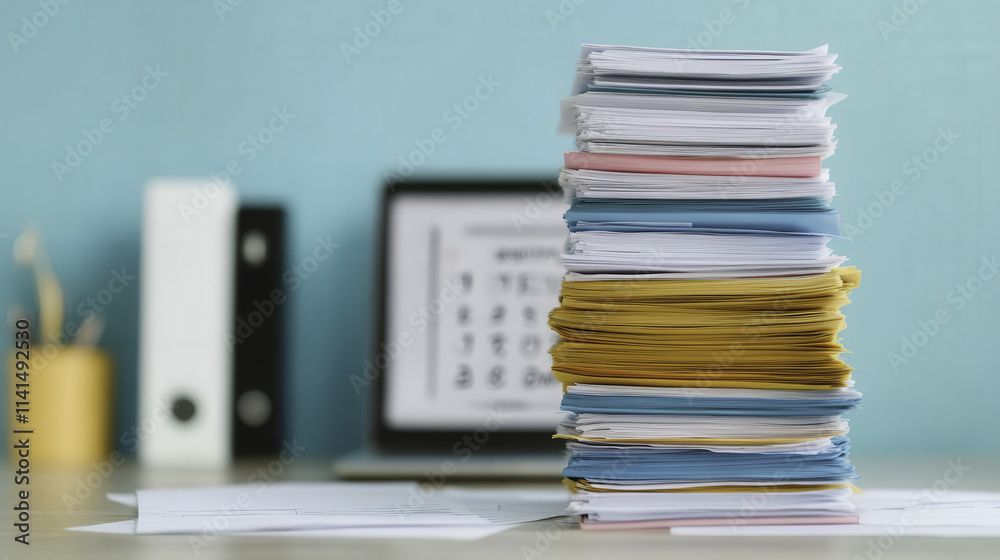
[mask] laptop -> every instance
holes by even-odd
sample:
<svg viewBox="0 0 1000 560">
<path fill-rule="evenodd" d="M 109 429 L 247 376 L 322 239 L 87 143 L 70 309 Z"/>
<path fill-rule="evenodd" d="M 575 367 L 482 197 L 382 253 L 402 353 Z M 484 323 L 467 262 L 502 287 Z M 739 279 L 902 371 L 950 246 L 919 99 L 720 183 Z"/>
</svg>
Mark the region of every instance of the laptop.
<svg viewBox="0 0 1000 560">
<path fill-rule="evenodd" d="M 560 258 L 567 236 L 562 215 L 567 208 L 555 181 L 533 180 L 412 180 L 385 187 L 383 198 L 380 283 L 376 295 L 374 347 L 362 370 L 351 375 L 352 386 L 370 399 L 364 448 L 334 462 L 334 473 L 344 479 L 425 478 L 431 481 L 464 478 L 559 478 L 565 463 L 562 444 L 552 438 L 557 426 L 562 388 L 552 374 L 548 351 L 557 336 L 547 326 L 548 312 L 557 305 L 564 270 Z"/>
</svg>

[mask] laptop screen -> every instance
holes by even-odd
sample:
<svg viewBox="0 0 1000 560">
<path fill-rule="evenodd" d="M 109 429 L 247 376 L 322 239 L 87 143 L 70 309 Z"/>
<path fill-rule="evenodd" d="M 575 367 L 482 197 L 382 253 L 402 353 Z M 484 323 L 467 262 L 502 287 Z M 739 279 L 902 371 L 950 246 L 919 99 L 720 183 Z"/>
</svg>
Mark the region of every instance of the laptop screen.
<svg viewBox="0 0 1000 560">
<path fill-rule="evenodd" d="M 567 208 L 554 182 L 455 182 L 443 183 L 404 183 L 387 194 L 385 203 L 383 324 L 380 343 L 372 361 L 383 371 L 380 422 L 386 431 L 460 433 L 488 426 L 491 430 L 554 433 L 562 389 L 552 375 L 549 350 L 556 336 L 547 325 L 548 312 L 557 305 L 563 269 L 560 259 L 567 235 L 562 215 Z"/>
</svg>

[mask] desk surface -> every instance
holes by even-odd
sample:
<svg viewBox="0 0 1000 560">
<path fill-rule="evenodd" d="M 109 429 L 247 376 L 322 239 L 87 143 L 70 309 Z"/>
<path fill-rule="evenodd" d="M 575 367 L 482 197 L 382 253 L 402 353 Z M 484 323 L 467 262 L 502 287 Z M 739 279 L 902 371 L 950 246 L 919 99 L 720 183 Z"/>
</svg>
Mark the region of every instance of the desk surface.
<svg viewBox="0 0 1000 560">
<path fill-rule="evenodd" d="M 222 536 L 198 554 L 196 558 L 257 559 L 327 558 L 432 559 L 592 559 L 609 560 L 670 557 L 688 559 L 872 558 L 890 560 L 908 558 L 1000 558 L 1000 539 L 936 538 L 903 537 L 880 556 L 877 547 L 871 555 L 872 538 L 800 538 L 696 537 L 672 536 L 666 531 L 585 532 L 569 521 L 549 521 L 524 525 L 477 541 L 382 539 L 263 538 Z M 4 477 L 0 532 L 0 554 L 10 558 L 139 559 L 174 559 L 195 557 L 187 535 L 149 536 L 115 535 L 69 532 L 64 528 L 134 518 L 132 509 L 106 501 L 105 492 L 128 492 L 137 488 L 190 486 L 245 482 L 248 476 L 269 462 L 263 461 L 243 462 L 224 472 L 152 471 L 138 469 L 131 460 L 105 475 L 96 471 L 43 471 L 31 474 L 31 547 L 14 543 L 10 503 L 14 496 L 12 477 Z M 931 488 L 949 470 L 948 461 L 958 461 L 972 468 L 951 489 L 1000 491 L 1000 458 L 943 457 L 935 459 L 876 461 L 855 460 L 865 487 Z M 278 478 L 282 480 L 329 480 L 328 464 L 299 462 L 287 466 Z M 82 497 L 78 505 L 68 502 L 75 494 Z M 546 532 L 555 539 L 543 538 Z"/>
</svg>

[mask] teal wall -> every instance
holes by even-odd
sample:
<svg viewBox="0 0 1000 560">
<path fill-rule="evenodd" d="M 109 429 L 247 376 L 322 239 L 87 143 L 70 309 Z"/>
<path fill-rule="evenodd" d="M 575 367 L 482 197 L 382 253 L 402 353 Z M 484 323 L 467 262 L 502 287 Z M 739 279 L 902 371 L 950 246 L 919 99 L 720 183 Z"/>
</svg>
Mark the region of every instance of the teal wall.
<svg viewBox="0 0 1000 560">
<path fill-rule="evenodd" d="M 33 300 L 30 278 L 8 256 L 12 241 L 28 219 L 40 224 L 56 270 L 65 285 L 70 312 L 105 287 L 113 269 L 138 273 L 141 187 L 151 176 L 204 175 L 240 163 L 236 184 L 245 200 L 283 202 L 290 211 L 289 264 L 308 257 L 320 235 L 341 244 L 337 252 L 295 290 L 290 301 L 290 433 L 315 456 L 330 456 L 358 445 L 361 404 L 347 378 L 360 371 L 368 338 L 377 198 L 383 172 L 440 126 L 448 137 L 419 169 L 419 174 L 553 175 L 572 140 L 555 135 L 559 98 L 568 93 L 580 42 L 684 47 L 699 39 L 710 48 L 803 50 L 828 42 L 844 67 L 832 84 L 850 97 L 832 109 L 840 144 L 836 155 L 826 161 L 838 186 L 843 221 L 856 229 L 854 241 L 837 247 L 865 272 L 851 306 L 844 338 L 866 406 L 852 416 L 857 454 L 996 453 L 1000 448 L 997 420 L 1000 277 L 970 283 L 972 300 L 951 292 L 977 275 L 982 257 L 1000 256 L 1000 189 L 995 186 L 1000 77 L 999 2 L 714 0 L 704 2 L 538 1 L 400 2 L 402 10 L 348 61 L 341 46 L 390 2 L 267 2 L 246 0 L 220 17 L 215 8 L 228 0 L 70 1 L 24 42 L 12 38 L 45 2 L 21 0 L 0 3 L 0 189 L 0 303 Z M 136 422 L 135 406 L 139 286 L 133 284 L 106 306 L 109 327 L 103 342 L 119 359 L 119 433 Z M 51 165 L 107 118 L 114 127 L 79 165 L 58 178 Z M 295 118 L 252 158 L 242 142 L 268 124 L 273 110 L 286 108 Z M 490 78 L 501 85 L 467 118 L 446 120 L 445 112 Z M 142 84 L 149 67 L 167 74 L 135 91 L 145 99 L 128 108 L 120 98 Z M 902 336 L 924 345 L 905 363 L 891 364 L 889 352 L 901 352 Z M 925 340 L 917 323 L 937 315 L 949 320 Z M 939 129 L 958 137 L 936 144 Z M 870 207 L 870 222 L 858 213 Z"/>
</svg>

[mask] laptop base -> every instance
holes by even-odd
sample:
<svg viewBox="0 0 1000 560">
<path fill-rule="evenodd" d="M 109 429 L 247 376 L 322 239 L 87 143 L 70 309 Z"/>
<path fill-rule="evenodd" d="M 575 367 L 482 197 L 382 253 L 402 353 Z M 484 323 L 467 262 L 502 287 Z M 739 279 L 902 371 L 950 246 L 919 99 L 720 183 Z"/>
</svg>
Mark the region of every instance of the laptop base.
<svg viewBox="0 0 1000 560">
<path fill-rule="evenodd" d="M 443 475 L 447 480 L 468 479 L 488 479 L 492 481 L 517 479 L 560 480 L 567 460 L 563 454 L 482 454 L 476 455 L 379 453 L 363 449 L 338 459 L 332 465 L 333 473 L 340 479 L 436 479 Z"/>
</svg>

